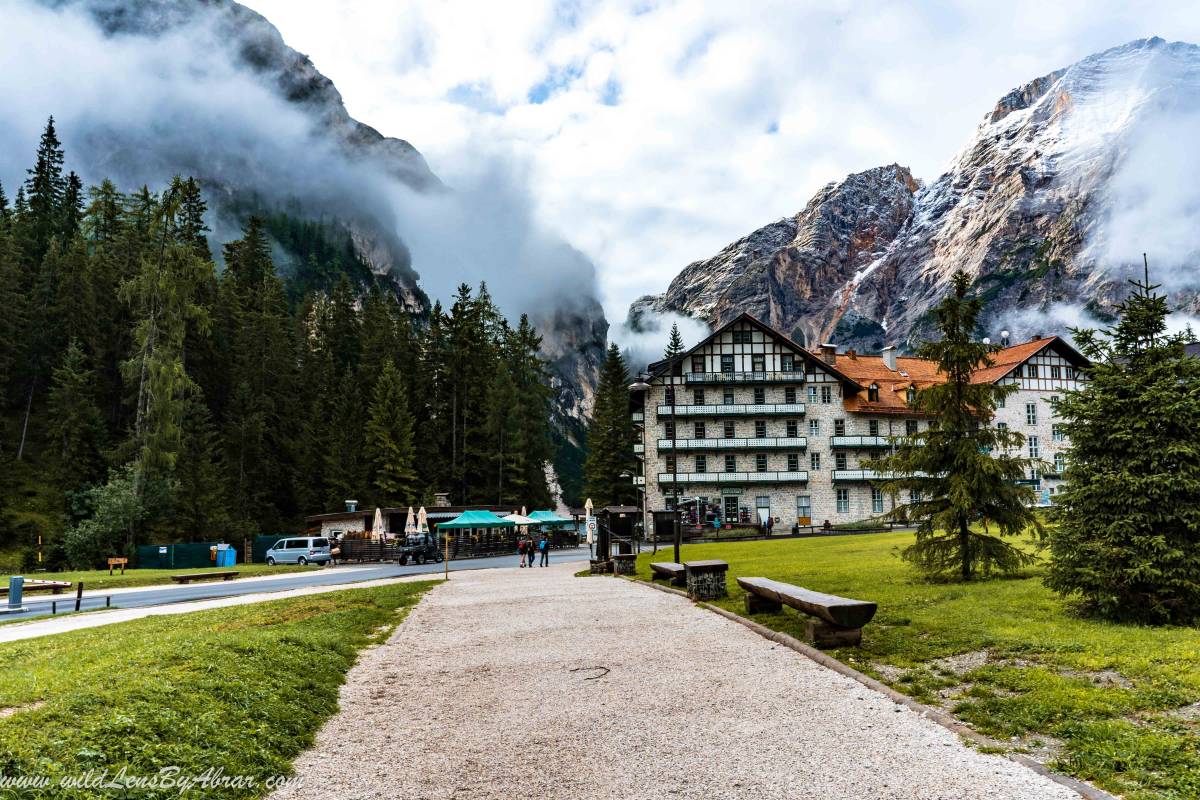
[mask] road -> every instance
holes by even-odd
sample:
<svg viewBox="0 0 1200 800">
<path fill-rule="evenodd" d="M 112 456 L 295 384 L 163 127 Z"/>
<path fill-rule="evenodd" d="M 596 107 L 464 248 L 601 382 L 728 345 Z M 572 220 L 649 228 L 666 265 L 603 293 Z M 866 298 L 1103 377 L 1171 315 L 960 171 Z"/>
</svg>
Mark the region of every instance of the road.
<svg viewBox="0 0 1200 800">
<path fill-rule="evenodd" d="M 344 584 L 419 574 L 442 574 L 444 564 L 406 565 L 389 563 L 370 565 L 342 565 L 311 571 L 225 581 L 164 585 L 91 592 L 85 590 L 80 610 L 104 608 L 108 598 L 113 608 L 135 608 L 265 592 L 275 592 L 305 587 Z M 36 618 L 51 615 L 52 602 L 57 602 L 58 613 L 74 610 L 74 596 L 27 595 L 24 599 L 24 611 L 0 614 L 0 621 Z M 450 561 L 450 572 L 517 566 L 517 556 L 513 555 Z M 550 563 L 587 562 L 589 553 L 588 547 L 552 551 Z"/>
</svg>

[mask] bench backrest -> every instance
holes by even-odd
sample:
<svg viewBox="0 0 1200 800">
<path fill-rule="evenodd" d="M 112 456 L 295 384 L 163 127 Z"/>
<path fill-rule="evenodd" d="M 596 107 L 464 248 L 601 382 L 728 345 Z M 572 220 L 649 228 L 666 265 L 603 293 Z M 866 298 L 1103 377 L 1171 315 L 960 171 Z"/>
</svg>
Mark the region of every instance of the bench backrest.
<svg viewBox="0 0 1200 800">
<path fill-rule="evenodd" d="M 736 580 L 742 588 L 755 594 L 785 604 L 842 628 L 860 628 L 874 618 L 878 604 L 817 592 L 794 585 L 759 577 L 740 577 Z"/>
</svg>

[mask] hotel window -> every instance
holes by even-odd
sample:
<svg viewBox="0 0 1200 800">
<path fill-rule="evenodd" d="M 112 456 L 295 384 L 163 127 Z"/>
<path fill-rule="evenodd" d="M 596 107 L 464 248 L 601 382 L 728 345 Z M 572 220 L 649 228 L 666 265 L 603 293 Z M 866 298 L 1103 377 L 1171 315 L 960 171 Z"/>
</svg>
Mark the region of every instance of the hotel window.
<svg viewBox="0 0 1200 800">
<path fill-rule="evenodd" d="M 669 405 L 674 405 L 676 401 L 676 393 L 674 387 L 668 386 L 665 391 L 665 403 Z"/>
<path fill-rule="evenodd" d="M 667 456 L 665 459 L 665 471 L 668 473 L 676 473 L 676 456 Z"/>
<path fill-rule="evenodd" d="M 817 397 L 818 387 L 814 385 L 810 385 L 808 388 L 808 399 L 809 403 L 815 404 L 817 401 Z"/>
<path fill-rule="evenodd" d="M 1035 379 L 1039 377 L 1039 372 L 1037 364 L 1030 363 L 1026 367 L 1026 373 L 1027 377 Z"/>
<path fill-rule="evenodd" d="M 760 405 L 765 403 L 765 390 L 759 386 L 754 389 L 754 396 L 753 394 L 754 404 Z"/>
<path fill-rule="evenodd" d="M 834 436 L 846 436 L 845 419 L 836 419 L 834 422 Z"/>
<path fill-rule="evenodd" d="M 820 420 L 816 419 L 811 419 L 809 422 L 809 435 L 815 437 L 820 436 Z"/>
<path fill-rule="evenodd" d="M 812 516 L 811 499 L 811 495 L 802 495 L 796 497 L 796 505 L 798 521 L 807 519 L 810 520 Z"/>
<path fill-rule="evenodd" d="M 760 373 L 765 372 L 765 354 L 753 354 L 751 357 L 751 364 L 752 372 Z"/>
<path fill-rule="evenodd" d="M 806 361 L 804 370 L 806 374 L 816 374 L 816 364 L 810 361 Z"/>
<path fill-rule="evenodd" d="M 752 333 L 748 330 L 735 330 L 733 333 L 733 342 L 736 344 L 742 343 L 747 344 L 752 342 Z"/>
<path fill-rule="evenodd" d="M 731 473 L 736 471 L 736 458 L 732 455 L 726 455 L 724 458 L 724 468 L 726 473 Z"/>
<path fill-rule="evenodd" d="M 1037 408 L 1036 403 L 1028 403 L 1025 405 L 1027 425 L 1037 425 Z"/>
<path fill-rule="evenodd" d="M 916 389 L 911 386 L 906 389 L 906 402 L 910 405 L 915 403 L 916 397 Z"/>
<path fill-rule="evenodd" d="M 705 389 L 693 389 L 693 401 L 695 405 L 705 405 Z"/>
<path fill-rule="evenodd" d="M 835 470 L 846 470 L 848 467 L 848 461 L 847 456 L 844 452 L 835 453 Z"/>
<path fill-rule="evenodd" d="M 818 472 L 821 468 L 821 454 L 818 452 L 812 452 L 810 455 L 810 469 Z"/>
<path fill-rule="evenodd" d="M 1039 458 L 1039 444 L 1037 436 L 1029 436 L 1028 438 L 1029 454 L 1029 458 L 1034 459 Z"/>
<path fill-rule="evenodd" d="M 831 404 L 832 400 L 832 387 L 828 386 L 821 386 L 821 404 Z"/>
<path fill-rule="evenodd" d="M 998 409 L 1004 409 L 1006 406 L 1006 400 L 1005 395 L 1000 395 L 997 399 L 996 403 Z"/>
<path fill-rule="evenodd" d="M 735 399 L 733 390 L 725 390 L 723 394 L 723 404 L 728 405 L 733 405 Z"/>
<path fill-rule="evenodd" d="M 735 423 L 732 421 L 725 421 L 723 424 L 723 432 L 724 438 L 731 439 L 735 437 Z"/>
<path fill-rule="evenodd" d="M 1065 472 L 1065 454 L 1061 453 L 1056 453 L 1054 457 L 1054 470 L 1056 474 L 1061 475 Z"/>
<path fill-rule="evenodd" d="M 674 439 L 676 434 L 675 423 L 674 421 L 668 421 L 664 423 L 664 438 L 669 439 Z"/>
<path fill-rule="evenodd" d="M 1069 366 L 1065 368 L 1064 375 L 1065 379 L 1069 380 L 1073 380 L 1075 377 L 1075 371 L 1073 367 Z"/>
<path fill-rule="evenodd" d="M 911 436 L 918 433 L 918 421 L 910 419 L 905 421 L 906 431 L 906 435 Z"/>
<path fill-rule="evenodd" d="M 722 373 L 730 373 L 734 372 L 734 356 L 731 354 L 725 354 L 720 356 L 720 367 Z"/>
<path fill-rule="evenodd" d="M 1061 370 L 1060 366 L 1056 365 L 1050 365 L 1050 378 L 1055 379 L 1061 378 Z"/>
<path fill-rule="evenodd" d="M 796 389 L 793 387 L 787 387 L 785 390 L 785 403 L 790 404 L 794 404 L 797 402 Z"/>
<path fill-rule="evenodd" d="M 1060 442 L 1064 441 L 1065 437 L 1064 433 L 1060 425 L 1052 425 L 1052 441 L 1056 442 Z"/>
<path fill-rule="evenodd" d="M 780 362 L 781 366 L 780 369 L 784 372 L 790 372 L 794 371 L 794 355 L 789 353 L 781 354 Z"/>
<path fill-rule="evenodd" d="M 755 467 L 757 472 L 767 472 L 767 458 L 766 454 L 761 454 L 755 454 Z"/>
<path fill-rule="evenodd" d="M 910 489 L 908 495 L 910 504 L 917 503 L 921 498 L 919 491 L 914 489 Z"/>
<path fill-rule="evenodd" d="M 786 436 L 789 438 L 798 438 L 798 422 L 795 420 L 788 420 L 786 423 Z"/>
<path fill-rule="evenodd" d="M 879 389 L 878 384 L 872 383 L 868 388 L 868 402 L 878 402 L 879 398 Z"/>
<path fill-rule="evenodd" d="M 694 422 L 694 439 L 702 439 L 706 438 L 706 424 L 703 422 Z"/>
<path fill-rule="evenodd" d="M 697 455 L 694 462 L 695 472 L 700 473 L 707 472 L 707 457 L 703 455 Z"/>
<path fill-rule="evenodd" d="M 868 423 L 869 435 L 873 437 L 879 437 L 879 422 L 876 420 L 869 420 Z"/>
<path fill-rule="evenodd" d="M 755 438 L 766 438 L 766 422 L 762 420 L 758 420 L 754 422 L 755 430 Z"/>
<path fill-rule="evenodd" d="M 693 356 L 691 359 L 691 372 L 699 374 L 705 372 L 705 359 L 701 356 Z"/>
<path fill-rule="evenodd" d="M 884 500 L 882 490 L 873 487 L 871 491 L 872 501 L 872 513 L 879 514 L 884 511 Z"/>
<path fill-rule="evenodd" d="M 787 455 L 787 470 L 791 472 L 795 472 L 799 471 L 799 454 L 793 453 Z"/>
<path fill-rule="evenodd" d="M 849 513 L 849 490 L 845 488 L 840 488 L 836 490 L 836 506 L 837 512 L 842 514 Z"/>
</svg>

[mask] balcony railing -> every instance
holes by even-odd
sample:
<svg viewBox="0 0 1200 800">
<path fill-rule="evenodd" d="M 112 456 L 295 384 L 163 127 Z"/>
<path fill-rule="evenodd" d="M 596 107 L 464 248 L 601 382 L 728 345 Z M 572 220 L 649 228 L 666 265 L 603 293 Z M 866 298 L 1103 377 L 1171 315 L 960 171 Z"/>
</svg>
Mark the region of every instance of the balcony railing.
<svg viewBox="0 0 1200 800">
<path fill-rule="evenodd" d="M 646 446 L 642 443 L 633 443 L 633 452 L 636 454 L 643 454 Z"/>
<path fill-rule="evenodd" d="M 638 423 L 644 422 L 644 412 L 638 411 L 636 412 L 632 412 L 631 417 L 633 422 Z"/>
<path fill-rule="evenodd" d="M 723 484 L 727 485 L 744 484 L 757 484 L 804 483 L 808 481 L 808 471 L 775 471 L 771 472 L 722 472 L 658 473 L 659 484 Z"/>
<path fill-rule="evenodd" d="M 640 476 L 632 476 L 632 483 L 637 486 L 645 486 L 645 476 L 638 475 Z"/>
<path fill-rule="evenodd" d="M 777 416 L 781 415 L 800 416 L 805 414 L 805 405 L 801 403 L 783 404 L 715 404 L 709 405 L 659 404 L 656 409 L 658 416 L 696 417 L 701 416 Z"/>
<path fill-rule="evenodd" d="M 831 437 L 831 447 L 836 448 L 887 448 L 891 446 L 890 438 L 884 436 L 836 435 Z"/>
<path fill-rule="evenodd" d="M 759 371 L 749 372 L 689 372 L 684 374 L 685 382 L 689 384 L 738 383 L 803 383 L 805 379 L 805 373 L 801 371 L 777 371 L 773 372 Z"/>
<path fill-rule="evenodd" d="M 659 450 L 743 450 L 776 449 L 805 449 L 807 445 L 807 437 L 764 437 L 760 438 L 744 438 L 658 439 Z"/>
<path fill-rule="evenodd" d="M 865 469 L 852 469 L 838 470 L 834 469 L 831 479 L 835 482 L 864 482 L 880 480 L 891 480 L 901 477 L 927 477 L 924 472 L 915 472 L 910 475 L 898 476 L 892 472 L 883 472 Z"/>
</svg>

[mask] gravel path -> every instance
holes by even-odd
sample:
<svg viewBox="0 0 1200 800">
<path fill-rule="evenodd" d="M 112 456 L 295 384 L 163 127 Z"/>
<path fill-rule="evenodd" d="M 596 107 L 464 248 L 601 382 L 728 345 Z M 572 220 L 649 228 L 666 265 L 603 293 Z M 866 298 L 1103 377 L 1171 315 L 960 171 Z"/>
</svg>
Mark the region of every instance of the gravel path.
<svg viewBox="0 0 1200 800">
<path fill-rule="evenodd" d="M 506 569 L 454 575 L 450 583 L 433 588 L 387 643 L 363 654 L 341 691 L 341 709 L 321 730 L 315 747 L 295 762 L 302 784 L 277 791 L 274 798 L 473 798 L 707 798 L 810 798 L 823 800 L 1044 798 L 1078 800 L 1077 794 L 1007 759 L 974 752 L 952 733 L 859 684 L 681 598 L 611 578 L 573 578 L 573 564 L 542 569 Z"/>
</svg>

